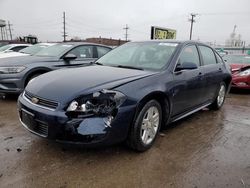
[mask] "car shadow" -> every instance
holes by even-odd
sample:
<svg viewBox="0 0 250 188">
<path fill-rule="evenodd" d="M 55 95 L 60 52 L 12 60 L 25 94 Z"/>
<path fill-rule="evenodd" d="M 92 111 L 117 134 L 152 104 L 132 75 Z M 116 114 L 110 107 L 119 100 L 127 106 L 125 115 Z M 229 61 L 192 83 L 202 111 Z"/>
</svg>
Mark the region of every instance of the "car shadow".
<svg viewBox="0 0 250 188">
<path fill-rule="evenodd" d="M 230 93 L 233 94 L 247 95 L 249 95 L 250 93 L 250 89 L 243 89 L 235 88 L 231 88 Z"/>
<path fill-rule="evenodd" d="M 1 100 L 10 101 L 17 101 L 17 100 L 19 96 L 18 94 L 6 94 L 0 93 L 0 102 Z"/>
</svg>

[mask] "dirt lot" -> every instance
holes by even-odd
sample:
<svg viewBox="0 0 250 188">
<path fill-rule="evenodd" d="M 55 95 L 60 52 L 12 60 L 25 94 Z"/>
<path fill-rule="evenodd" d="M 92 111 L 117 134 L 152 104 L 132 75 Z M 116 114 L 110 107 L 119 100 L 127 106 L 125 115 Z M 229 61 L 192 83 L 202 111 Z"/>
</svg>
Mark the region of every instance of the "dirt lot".
<svg viewBox="0 0 250 188">
<path fill-rule="evenodd" d="M 27 132 L 20 124 L 17 117 L 16 104 L 16 97 L 9 97 L 4 100 L 0 99 L 0 187 L 194 187 L 231 187 L 235 188 L 242 187 L 250 187 L 250 93 L 234 93 L 229 95 L 223 108 L 218 112 L 204 110 L 176 123 L 162 133 L 157 140 L 153 148 L 147 152 L 143 153 L 136 153 L 128 149 L 124 146 L 115 146 L 107 148 L 93 149 L 89 150 L 69 147 L 42 139 Z"/>
</svg>

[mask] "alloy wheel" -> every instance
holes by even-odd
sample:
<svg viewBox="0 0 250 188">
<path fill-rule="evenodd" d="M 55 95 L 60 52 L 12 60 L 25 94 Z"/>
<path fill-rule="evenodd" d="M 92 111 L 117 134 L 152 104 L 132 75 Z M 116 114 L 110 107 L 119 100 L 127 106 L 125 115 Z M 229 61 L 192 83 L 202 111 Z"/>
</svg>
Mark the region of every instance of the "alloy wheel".
<svg viewBox="0 0 250 188">
<path fill-rule="evenodd" d="M 225 85 L 221 85 L 217 98 L 217 103 L 219 107 L 222 106 L 223 103 L 225 98 L 226 90 Z"/>
<path fill-rule="evenodd" d="M 141 128 L 141 138 L 142 142 L 146 145 L 150 144 L 154 139 L 157 133 L 159 126 L 160 122 L 159 115 L 160 117 L 159 111 L 155 106 L 151 106 L 146 112 L 143 117 Z"/>
</svg>

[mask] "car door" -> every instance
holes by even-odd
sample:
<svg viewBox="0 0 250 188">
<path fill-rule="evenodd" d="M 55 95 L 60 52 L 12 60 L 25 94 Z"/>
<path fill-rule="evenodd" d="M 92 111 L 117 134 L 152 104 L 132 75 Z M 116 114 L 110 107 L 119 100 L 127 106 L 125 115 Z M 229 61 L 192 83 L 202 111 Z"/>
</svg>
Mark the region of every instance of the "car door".
<svg viewBox="0 0 250 188">
<path fill-rule="evenodd" d="M 182 50 L 179 57 L 177 61 L 177 65 L 180 64 L 180 65 L 184 63 L 185 62 L 191 62 L 196 64 L 198 68 L 190 70 L 174 71 L 173 78 L 174 81 L 173 86 L 174 84 L 173 91 L 173 115 L 177 115 L 186 111 L 190 110 L 195 107 L 201 104 L 202 103 L 202 99 L 201 99 L 203 94 L 204 88 L 203 74 L 200 65 L 201 65 L 200 61 L 200 57 L 196 46 L 194 45 L 188 45 Z"/>
<path fill-rule="evenodd" d="M 198 48 L 200 52 L 202 61 L 202 65 L 201 68 L 203 72 L 204 76 L 205 84 L 206 86 L 203 100 L 206 101 L 213 100 L 217 91 L 222 80 L 222 75 L 221 77 L 222 72 L 223 64 L 218 61 L 216 57 L 215 53 L 213 49 L 207 46 L 201 45 L 199 45 Z"/>
<path fill-rule="evenodd" d="M 63 55 L 65 56 L 69 54 L 75 55 L 76 57 L 76 59 L 68 61 L 63 60 L 63 65 L 61 66 L 67 67 L 71 67 L 88 65 L 89 63 L 95 61 L 93 60 L 97 59 L 96 48 L 94 45 L 82 45 L 74 48 L 65 54 Z"/>
</svg>

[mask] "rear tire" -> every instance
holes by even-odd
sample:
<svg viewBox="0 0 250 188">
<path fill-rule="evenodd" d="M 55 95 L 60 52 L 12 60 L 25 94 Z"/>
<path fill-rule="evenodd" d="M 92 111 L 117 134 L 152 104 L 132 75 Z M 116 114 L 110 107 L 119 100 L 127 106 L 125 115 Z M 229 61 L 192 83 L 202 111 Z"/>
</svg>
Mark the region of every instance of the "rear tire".
<svg viewBox="0 0 250 188">
<path fill-rule="evenodd" d="M 161 105 L 155 100 L 151 100 L 145 104 L 140 110 L 135 120 L 134 124 L 133 124 L 127 140 L 127 145 L 131 148 L 137 151 L 142 152 L 148 150 L 153 144 L 156 138 L 161 126 L 162 120 L 162 112 Z"/>
<path fill-rule="evenodd" d="M 217 93 L 216 97 L 214 101 L 209 107 L 211 109 L 215 110 L 219 110 L 223 105 L 225 100 L 226 92 L 226 84 L 223 82 L 221 82 L 218 90 Z"/>
</svg>

